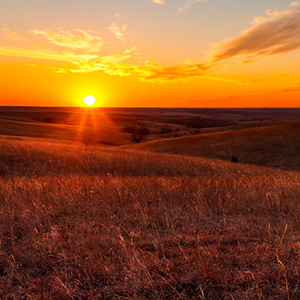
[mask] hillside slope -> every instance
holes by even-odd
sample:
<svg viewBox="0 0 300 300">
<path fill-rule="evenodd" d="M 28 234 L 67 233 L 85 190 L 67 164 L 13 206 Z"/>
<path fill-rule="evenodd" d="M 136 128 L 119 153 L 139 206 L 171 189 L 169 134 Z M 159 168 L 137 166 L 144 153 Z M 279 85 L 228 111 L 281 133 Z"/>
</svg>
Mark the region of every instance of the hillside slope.
<svg viewBox="0 0 300 300">
<path fill-rule="evenodd" d="M 198 157 L 215 158 L 230 161 L 232 156 L 238 157 L 239 162 L 243 163 L 274 167 L 282 169 L 300 170 L 300 122 L 293 122 L 293 123 L 249 129 L 227 132 L 208 134 L 202 134 L 195 136 L 184 137 L 152 141 L 139 144 L 131 145 L 131 149 L 163 153 L 168 153 Z"/>
<path fill-rule="evenodd" d="M 49 142 L 45 139 L 0 138 L 0 299 L 112 299 L 278 299 L 300 299 L 299 279 L 300 257 L 300 173 L 210 159 L 149 152 L 121 150 L 113 147 L 86 147 L 82 144 L 69 144 Z"/>
<path fill-rule="evenodd" d="M 92 144 L 101 143 L 99 144 L 116 145 L 121 145 L 129 142 L 130 135 L 128 134 L 119 132 L 113 128 L 107 128 L 109 129 L 95 127 L 71 125 L 39 123 L 0 119 L 0 135 L 4 136 L 21 137 L 36 138 L 51 139 L 60 141 L 85 142 L 85 140 Z"/>
</svg>

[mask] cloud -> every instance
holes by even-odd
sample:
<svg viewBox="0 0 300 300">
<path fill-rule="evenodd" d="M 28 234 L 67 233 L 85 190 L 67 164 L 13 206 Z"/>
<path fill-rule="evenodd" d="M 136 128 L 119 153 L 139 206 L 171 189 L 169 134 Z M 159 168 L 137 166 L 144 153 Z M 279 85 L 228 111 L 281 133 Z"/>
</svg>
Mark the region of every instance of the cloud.
<svg viewBox="0 0 300 300">
<path fill-rule="evenodd" d="M 98 51 L 102 44 L 102 39 L 91 35 L 85 31 L 77 29 L 72 32 L 68 31 L 38 30 L 32 30 L 31 33 L 35 35 L 44 35 L 50 43 L 62 47 L 69 48 L 70 51 L 62 51 L 45 48 L 26 48 L 0 47 L 0 55 L 5 56 L 54 61 L 70 63 L 72 66 L 60 68 L 50 65 L 51 69 L 59 73 L 71 72 L 76 73 L 80 72 L 85 73 L 100 71 L 110 75 L 121 76 L 129 76 L 135 74 L 139 76 L 140 81 L 145 82 L 161 83 L 179 81 L 185 81 L 193 78 L 204 77 L 206 72 L 212 66 L 187 60 L 182 65 L 168 66 L 161 66 L 149 61 L 142 64 L 134 63 L 130 62 L 135 46 L 125 49 L 122 54 L 99 55 Z M 113 23 L 110 29 L 115 33 L 118 38 L 122 38 L 122 34 L 126 29 L 126 25 L 119 27 Z"/>
<path fill-rule="evenodd" d="M 41 49 L 32 49 L 5 47 L 0 47 L 0 55 L 13 57 L 30 58 L 30 59 L 55 61 L 72 63 L 73 67 L 58 68 L 51 66 L 50 68 L 59 73 L 65 73 L 69 72 L 76 73 L 88 73 L 97 71 L 101 71 L 109 75 L 122 76 L 129 76 L 137 73 L 141 82 L 162 83 L 181 81 L 187 81 L 196 78 L 204 78 L 210 80 L 223 81 L 236 84 L 244 84 L 244 83 L 226 78 L 220 78 L 207 74 L 206 71 L 212 68 L 213 65 L 199 63 L 188 60 L 183 65 L 173 66 L 162 66 L 158 65 L 154 62 L 148 61 L 140 65 L 127 62 L 132 57 L 131 52 L 135 50 L 135 47 L 125 50 L 122 55 L 113 55 L 101 56 L 94 54 L 78 54 L 68 51 L 63 52 Z"/>
<path fill-rule="evenodd" d="M 35 64 L 24 64 L 25 66 L 32 67 L 37 67 L 37 65 Z"/>
<path fill-rule="evenodd" d="M 70 72 L 76 73 L 80 72 L 83 73 L 87 73 L 97 71 L 102 71 L 110 75 L 126 76 L 131 75 L 134 68 L 134 66 L 129 64 L 126 64 L 120 63 L 127 59 L 131 57 L 130 55 L 108 55 L 110 56 L 97 57 L 97 58 L 84 63 L 78 65 L 76 69 L 72 68 Z"/>
<path fill-rule="evenodd" d="M 159 66 L 152 62 L 146 62 L 144 66 L 139 66 L 135 68 L 135 72 L 139 73 L 141 81 L 146 81 L 159 83 L 172 82 L 181 80 L 185 80 L 198 77 L 203 77 L 206 71 L 210 68 L 208 65 L 197 63 L 189 65 L 173 66 Z"/>
<path fill-rule="evenodd" d="M 137 47 L 133 46 L 130 48 L 125 50 L 124 53 L 125 54 L 127 54 L 133 52 L 136 48 Z"/>
<path fill-rule="evenodd" d="M 64 74 L 68 72 L 64 69 L 63 68 L 49 67 L 51 69 L 55 71 L 53 72 L 60 74 Z"/>
<path fill-rule="evenodd" d="M 266 16 L 255 18 L 253 22 L 253 27 L 244 31 L 239 35 L 226 40 L 218 44 L 214 45 L 210 55 L 212 61 L 217 62 L 237 56 L 243 56 L 242 62 L 244 64 L 253 62 L 266 56 L 285 54 L 300 49 L 300 2 L 295 1 L 290 4 L 290 9 L 283 11 L 267 11 Z"/>
<path fill-rule="evenodd" d="M 185 10 L 189 8 L 193 5 L 199 2 L 205 2 L 208 0 L 186 0 L 186 2 L 185 6 L 181 7 L 177 9 L 177 12 L 180 13 L 184 12 Z"/>
<path fill-rule="evenodd" d="M 135 73 L 139 74 L 140 82 L 162 83 L 178 81 L 185 81 L 193 78 L 204 77 L 206 70 L 210 69 L 210 66 L 198 63 L 190 65 L 172 66 L 160 66 L 152 62 L 147 61 L 142 65 L 137 65 L 129 63 L 125 63 L 125 60 L 131 59 L 131 55 L 125 53 L 122 55 L 115 55 L 99 57 L 90 61 L 82 63 L 71 69 L 71 72 L 78 73 L 78 72 L 87 73 L 97 71 L 102 71 L 110 75 L 125 76 L 129 76 Z M 214 80 L 222 80 L 215 78 L 208 78 Z"/>
<path fill-rule="evenodd" d="M 186 65 L 178 66 L 165 66 L 163 67 L 158 65 L 153 62 L 147 62 L 143 65 L 136 65 L 128 63 L 124 63 L 124 61 L 130 58 L 130 55 L 116 55 L 112 56 L 107 56 L 99 58 L 90 62 L 79 65 L 77 69 L 72 69 L 72 72 L 86 72 L 103 71 L 109 75 L 128 76 L 134 73 L 139 74 L 140 82 L 162 83 L 180 81 L 185 81 L 189 79 L 205 76 L 205 71 L 209 69 L 210 67 L 203 64 Z"/>
<path fill-rule="evenodd" d="M 19 41 L 23 40 L 23 38 L 15 32 L 8 29 L 8 28 L 4 28 L 1 30 L 1 34 L 7 39 L 12 40 Z"/>
<path fill-rule="evenodd" d="M 123 40 L 123 31 L 124 33 L 127 27 L 127 25 L 125 25 L 125 24 L 119 27 L 120 26 L 118 26 L 114 23 L 109 27 L 107 28 L 113 33 L 114 33 L 117 38 Z"/>
<path fill-rule="evenodd" d="M 154 3 L 159 4 L 165 4 L 165 1 L 163 0 L 152 0 Z"/>
<path fill-rule="evenodd" d="M 33 49 L 15 48 L 7 47 L 0 47 L 0 55 L 7 56 L 15 57 L 19 57 L 35 59 L 49 60 L 56 61 L 69 62 L 73 64 L 77 65 L 88 62 L 89 61 L 96 58 L 98 57 L 96 55 L 82 54 L 75 54 L 71 52 L 64 52 L 62 53 L 54 51 L 49 50 Z"/>
<path fill-rule="evenodd" d="M 300 92 L 300 84 L 298 85 L 292 86 L 285 88 L 281 88 L 283 89 L 278 90 L 278 92 L 283 93 L 298 92 Z"/>
<path fill-rule="evenodd" d="M 103 43 L 101 38 L 96 36 L 92 36 L 85 31 L 79 29 L 75 29 L 74 34 L 69 31 L 62 31 L 56 32 L 52 30 L 41 31 L 35 30 L 30 31 L 36 35 L 40 34 L 44 36 L 48 39 L 50 43 L 75 50 L 85 50 L 88 52 L 97 52 L 102 47 Z"/>
<path fill-rule="evenodd" d="M 299 1 L 295 1 L 289 4 L 291 5 L 289 6 L 293 6 L 291 7 L 296 6 L 300 6 L 300 2 Z"/>
</svg>

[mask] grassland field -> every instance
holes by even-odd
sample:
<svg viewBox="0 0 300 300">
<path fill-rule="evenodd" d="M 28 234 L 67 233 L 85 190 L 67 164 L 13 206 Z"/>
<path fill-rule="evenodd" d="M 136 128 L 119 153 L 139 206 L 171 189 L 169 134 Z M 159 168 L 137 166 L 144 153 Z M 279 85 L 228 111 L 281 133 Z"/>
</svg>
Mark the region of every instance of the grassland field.
<svg viewBox="0 0 300 300">
<path fill-rule="evenodd" d="M 124 109 L 112 109 L 105 114 L 66 109 L 49 110 L 37 108 L 9 108 L 0 110 L 0 299 L 300 299 L 300 118 L 297 110 L 262 110 Z M 134 145 L 130 140 L 130 134 L 122 131 L 123 126 L 135 125 L 150 128 L 148 140 Z M 82 142 L 86 134 L 91 139 L 88 145 Z M 239 163 L 230 162 L 231 156 L 237 156 Z M 172 131 L 162 132 L 166 125 Z"/>
</svg>

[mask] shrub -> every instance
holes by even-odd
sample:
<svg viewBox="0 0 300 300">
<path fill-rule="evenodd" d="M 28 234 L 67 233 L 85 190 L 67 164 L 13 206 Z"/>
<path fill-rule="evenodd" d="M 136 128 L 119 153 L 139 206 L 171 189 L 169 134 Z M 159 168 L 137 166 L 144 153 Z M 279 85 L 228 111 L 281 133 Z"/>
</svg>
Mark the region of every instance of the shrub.
<svg viewBox="0 0 300 300">
<path fill-rule="evenodd" d="M 231 162 L 238 163 L 238 158 L 234 156 L 232 156 L 231 161 Z"/>
<path fill-rule="evenodd" d="M 135 143 L 138 143 L 144 140 L 150 133 L 149 129 L 145 127 L 137 127 L 139 128 L 135 128 L 135 129 L 132 133 L 131 141 Z"/>
</svg>

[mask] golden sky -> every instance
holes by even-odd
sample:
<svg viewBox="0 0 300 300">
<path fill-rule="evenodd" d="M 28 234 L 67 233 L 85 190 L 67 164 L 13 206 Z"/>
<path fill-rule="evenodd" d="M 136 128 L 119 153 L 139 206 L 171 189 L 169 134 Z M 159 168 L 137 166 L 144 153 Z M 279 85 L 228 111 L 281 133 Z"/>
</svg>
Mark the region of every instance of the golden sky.
<svg viewBox="0 0 300 300">
<path fill-rule="evenodd" d="M 85 95 L 94 95 L 97 106 L 114 107 L 300 107 L 300 1 L 270 0 L 259 1 L 239 0 L 64 0 L 0 0 L 0 105 L 45 106 L 82 106 Z"/>
</svg>

